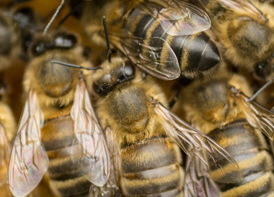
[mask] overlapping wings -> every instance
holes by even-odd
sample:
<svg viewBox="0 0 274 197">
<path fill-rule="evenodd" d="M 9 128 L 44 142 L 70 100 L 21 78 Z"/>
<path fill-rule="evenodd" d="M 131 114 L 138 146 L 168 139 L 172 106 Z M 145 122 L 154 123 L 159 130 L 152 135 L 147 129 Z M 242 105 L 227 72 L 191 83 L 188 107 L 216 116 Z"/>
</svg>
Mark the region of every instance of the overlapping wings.
<svg viewBox="0 0 274 197">
<path fill-rule="evenodd" d="M 231 87 L 231 91 L 233 95 L 233 97 L 237 103 L 237 104 L 244 113 L 246 117 L 246 119 L 249 123 L 252 126 L 257 128 L 264 133 L 267 137 L 273 141 L 274 139 L 274 112 L 268 110 L 259 104 L 254 101 L 249 101 L 249 97 L 248 97 L 239 90 L 234 88 L 235 87 Z"/>
<path fill-rule="evenodd" d="M 189 3 L 183 1 L 177 0 L 165 0 L 159 1 L 155 4 L 155 0 L 147 0 L 139 5 L 137 9 L 140 9 L 145 14 L 151 15 L 152 17 L 160 23 L 164 31 L 168 34 L 173 36 L 190 35 L 198 33 L 206 30 L 211 27 L 211 22 L 209 17 L 206 12 L 199 8 Z"/>
<path fill-rule="evenodd" d="M 87 176 L 88 180 L 96 186 L 102 187 L 107 181 L 109 177 L 110 169 L 110 161 L 109 152 L 105 140 L 103 132 L 92 107 L 85 83 L 81 78 L 76 87 L 75 95 L 74 99 L 74 103 L 71 110 L 71 116 L 74 121 L 75 146 L 72 147 L 74 153 L 78 152 L 78 145 L 80 145 L 80 153 L 81 161 L 86 165 L 84 165 L 87 170 Z"/>
<path fill-rule="evenodd" d="M 28 98 L 25 105 L 14 142 L 12 149 L 9 166 L 9 180 L 10 188 L 14 196 L 26 196 L 38 185 L 42 178 L 48 167 L 49 162 L 47 154 L 41 142 L 41 127 L 43 123 L 43 115 L 40 109 L 35 90 L 30 90 L 28 94 Z"/>
<path fill-rule="evenodd" d="M 187 158 L 186 166 L 185 171 L 185 182 L 184 191 L 185 197 L 198 197 L 196 196 L 203 197 L 221 197 L 221 193 L 218 187 L 215 183 L 210 177 L 209 173 L 209 169 L 201 159 L 194 154 L 191 155 L 191 156 Z M 206 158 L 203 159 L 206 160 Z"/>
<path fill-rule="evenodd" d="M 209 166 L 208 162 L 205 160 L 203 155 L 206 154 L 209 160 L 213 162 L 216 166 L 222 170 L 223 166 L 224 167 L 230 166 L 238 177 L 234 177 L 233 180 L 227 179 L 220 180 L 225 183 L 234 182 L 239 182 L 242 178 L 242 174 L 240 169 L 236 161 L 218 144 L 210 138 L 185 122 L 177 117 L 177 116 L 164 107 L 162 104 L 152 98 L 151 97 L 151 101 L 154 107 L 154 110 L 161 120 L 164 127 L 167 133 L 191 159 L 192 154 L 193 155 L 201 160 L 205 165 Z"/>
<path fill-rule="evenodd" d="M 166 80 L 172 80 L 177 78 L 181 75 L 181 71 L 177 56 L 169 44 L 164 38 L 164 36 L 154 36 L 148 37 L 140 34 L 136 34 L 131 30 L 132 18 L 128 16 L 124 18 L 124 25 L 120 33 L 117 35 L 110 31 L 111 42 L 129 58 L 134 63 L 140 68 L 146 72 L 158 78 Z M 138 10 L 138 18 L 146 18 L 148 15 L 152 20 L 148 24 L 144 24 L 143 31 L 146 31 L 148 26 L 152 23 L 159 24 L 163 32 L 172 36 L 183 36 L 195 34 L 206 30 L 210 28 L 211 22 L 208 16 L 204 11 L 193 5 L 179 0 L 164 0 L 162 1 L 146 0 L 131 9 Z"/>
</svg>

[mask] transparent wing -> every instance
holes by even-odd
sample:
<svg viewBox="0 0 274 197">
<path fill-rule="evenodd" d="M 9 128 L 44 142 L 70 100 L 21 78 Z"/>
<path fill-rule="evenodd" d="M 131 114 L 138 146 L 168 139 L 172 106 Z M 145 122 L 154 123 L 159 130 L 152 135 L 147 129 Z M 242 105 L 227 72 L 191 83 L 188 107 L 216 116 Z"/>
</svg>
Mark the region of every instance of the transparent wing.
<svg viewBox="0 0 274 197">
<path fill-rule="evenodd" d="M 163 0 L 160 2 L 155 3 L 155 2 L 147 0 L 140 4 L 138 8 L 144 12 L 144 14 L 148 14 L 155 18 L 161 25 L 164 31 L 170 35 L 175 36 L 186 35 L 190 35 L 204 31 L 211 27 L 211 22 L 209 17 L 206 12 L 197 7 L 193 5 L 180 0 Z"/>
<path fill-rule="evenodd" d="M 180 147 L 189 157 L 193 154 L 197 156 L 205 165 L 209 166 L 209 163 L 204 159 L 203 154 L 205 153 L 209 159 L 211 161 L 224 173 L 227 168 L 232 169 L 238 177 L 233 177 L 233 181 L 229 178 L 220 180 L 222 182 L 226 183 L 235 182 L 239 182 L 242 178 L 242 173 L 236 161 L 218 144 L 210 138 L 202 133 L 198 130 L 180 119 L 161 104 L 157 101 L 152 98 L 151 97 L 151 101 L 154 106 L 154 110 L 161 120 L 164 127 L 167 133 L 173 139 L 175 140 Z"/>
<path fill-rule="evenodd" d="M 267 19 L 258 8 L 253 5 L 249 0 L 215 0 L 219 3 L 225 8 L 229 10 L 240 12 L 245 12 L 249 13 L 254 17 L 263 22 L 266 22 L 267 20 Z M 202 4 L 203 5 L 209 2 L 206 0 L 199 0 Z"/>
<path fill-rule="evenodd" d="M 7 167 L 8 165 L 10 153 L 10 148 L 11 150 L 10 144 L 6 135 L 5 130 L 2 124 L 0 122 L 0 169 L 3 169 Z"/>
<path fill-rule="evenodd" d="M 120 151 L 119 146 L 113 132 L 110 127 L 106 127 L 105 133 L 109 150 L 110 151 L 111 165 L 110 175 L 108 180 L 106 184 L 102 187 L 96 187 L 95 185 L 91 185 L 90 190 L 89 196 L 92 197 L 107 197 L 109 196 L 122 197 L 122 193 L 118 185 L 119 181 L 119 173 L 121 161 L 120 159 L 121 155 Z"/>
<path fill-rule="evenodd" d="M 165 40 L 159 37 L 151 37 L 149 43 L 146 43 L 143 39 L 139 37 L 133 36 L 131 32 L 127 32 L 124 34 L 113 44 L 122 52 L 135 64 L 140 68 L 151 75 L 164 80 L 172 80 L 177 78 L 181 75 L 181 71 L 179 63 L 176 55 L 173 50 Z"/>
<path fill-rule="evenodd" d="M 185 174 L 185 187 L 184 189 L 185 197 L 198 197 L 196 196 L 203 197 L 221 197 L 221 193 L 218 187 L 212 179 L 210 178 L 208 166 L 206 166 L 204 162 L 198 157 L 194 154 L 191 155 L 191 156 L 187 158 Z M 205 156 L 203 160 L 206 160 Z"/>
<path fill-rule="evenodd" d="M 97 186 L 103 186 L 107 181 L 109 176 L 110 170 L 110 162 L 109 153 L 102 130 L 92 107 L 90 100 L 85 83 L 81 78 L 80 81 L 77 85 L 74 99 L 74 103 L 71 110 L 71 116 L 74 121 L 74 134 L 77 142 L 80 146 L 80 154 L 82 163 L 87 169 L 87 177 L 90 182 Z M 78 152 L 77 146 L 71 146 L 77 150 L 71 150 L 74 152 Z"/>
<path fill-rule="evenodd" d="M 11 149 L 10 144 L 6 135 L 5 130 L 2 124 L 0 122 L 0 186 L 1 194 L 4 194 L 4 196 L 11 196 L 11 194 L 8 185 L 8 167 L 10 152 Z"/>
<path fill-rule="evenodd" d="M 238 105 L 244 113 L 248 122 L 254 127 L 258 128 L 260 130 L 269 138 L 273 141 L 274 139 L 274 112 L 268 110 L 259 104 L 254 101 L 248 102 L 249 98 L 245 95 L 239 90 L 233 87 L 232 86 L 231 91 L 234 97 L 233 97 L 236 101 Z"/>
<path fill-rule="evenodd" d="M 48 167 L 49 162 L 47 154 L 44 148 L 41 143 L 41 127 L 43 123 L 43 116 L 39 106 L 36 93 L 31 89 L 28 94 L 28 98 L 25 105 L 14 142 L 12 149 L 9 166 L 9 180 L 10 188 L 14 196 L 26 196 L 38 185 L 42 178 Z"/>
</svg>

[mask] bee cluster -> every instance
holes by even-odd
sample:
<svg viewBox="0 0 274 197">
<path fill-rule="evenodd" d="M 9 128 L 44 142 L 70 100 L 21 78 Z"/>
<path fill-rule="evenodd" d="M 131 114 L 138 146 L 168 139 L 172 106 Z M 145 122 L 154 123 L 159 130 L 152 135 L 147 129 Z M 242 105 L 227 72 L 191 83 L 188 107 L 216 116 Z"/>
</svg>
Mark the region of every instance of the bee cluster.
<svg viewBox="0 0 274 197">
<path fill-rule="evenodd" d="M 59 1 L 25 0 L 0 0 L 0 7 L 0 193 L 0 197 L 21 196 L 41 197 L 48 196 L 60 197 L 141 196 L 154 197 L 158 196 L 173 197 L 274 197 L 274 82 L 274 7 L 272 0 L 102 0 L 63 0 Z"/>
</svg>

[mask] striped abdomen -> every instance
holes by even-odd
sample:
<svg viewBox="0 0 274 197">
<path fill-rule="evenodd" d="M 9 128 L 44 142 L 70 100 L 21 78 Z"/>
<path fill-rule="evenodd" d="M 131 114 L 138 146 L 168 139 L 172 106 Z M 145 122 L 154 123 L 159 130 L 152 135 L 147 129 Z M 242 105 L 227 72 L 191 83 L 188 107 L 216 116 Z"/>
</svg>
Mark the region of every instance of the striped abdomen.
<svg viewBox="0 0 274 197">
<path fill-rule="evenodd" d="M 46 120 L 44 125 L 42 129 L 42 140 L 46 150 L 49 157 L 49 164 L 48 173 L 50 181 L 50 186 L 54 193 L 59 196 L 64 197 L 76 197 L 88 196 L 89 192 L 90 183 L 85 177 L 85 172 L 82 166 L 77 165 L 77 161 L 79 161 L 79 157 L 71 155 L 71 145 L 72 147 L 74 133 L 73 132 L 73 122 L 69 114 L 68 115 L 55 118 L 54 119 Z"/>
<path fill-rule="evenodd" d="M 237 183 L 227 184 L 219 183 L 219 186 L 222 192 L 222 197 L 274 197 L 274 185 L 273 162 L 273 158 L 268 151 L 267 144 L 261 132 L 253 128 L 244 120 L 238 120 L 228 124 L 223 128 L 214 130 L 208 135 L 227 150 L 230 154 L 238 163 L 243 175 L 243 180 Z M 230 178 L 231 180 L 235 177 L 232 170 L 223 168 L 225 171 L 222 173 L 212 166 L 211 169 L 211 174 L 214 180 L 218 180 L 226 179 L 225 176 Z"/>
<path fill-rule="evenodd" d="M 120 179 L 120 184 L 124 196 L 136 196 L 140 197 L 143 196 L 151 196 L 182 197 L 183 195 L 182 190 L 183 186 L 184 174 L 181 165 L 181 155 L 178 146 L 170 142 L 168 138 L 161 137 L 155 138 L 147 139 L 139 143 L 128 145 L 122 148 L 121 152 L 122 154 L 122 163 Z"/>
<path fill-rule="evenodd" d="M 141 38 L 142 42 L 146 45 L 156 47 L 161 49 L 161 62 L 167 62 L 168 57 L 167 56 L 171 54 L 168 52 L 167 47 L 163 47 L 165 42 L 169 45 L 174 52 L 177 58 L 181 68 L 181 72 L 183 76 L 193 77 L 203 72 L 210 70 L 218 64 L 220 60 L 219 52 L 216 46 L 208 36 L 208 35 L 202 32 L 198 34 L 190 35 L 172 36 L 166 33 L 163 29 L 159 21 L 154 18 L 150 15 L 146 14 L 138 8 L 133 9 L 126 22 L 124 26 L 124 33 L 131 32 L 134 37 Z M 145 49 L 141 45 L 137 45 L 129 39 L 124 41 L 125 45 L 134 46 L 133 49 L 141 53 L 145 53 Z M 162 38 L 160 39 L 151 39 L 153 38 Z M 124 35 L 125 37 L 129 35 Z M 165 66 L 168 68 L 168 65 Z"/>
</svg>

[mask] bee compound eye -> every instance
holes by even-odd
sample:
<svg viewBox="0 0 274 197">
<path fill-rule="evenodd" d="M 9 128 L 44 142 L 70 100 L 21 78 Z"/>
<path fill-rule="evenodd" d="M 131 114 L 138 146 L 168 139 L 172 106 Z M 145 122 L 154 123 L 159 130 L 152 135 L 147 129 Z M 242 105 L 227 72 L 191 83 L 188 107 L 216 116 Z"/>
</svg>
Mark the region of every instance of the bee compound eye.
<svg viewBox="0 0 274 197">
<path fill-rule="evenodd" d="M 258 77 L 263 78 L 265 77 L 268 64 L 267 60 L 263 60 L 265 61 L 260 62 L 255 65 L 255 73 Z"/>
<path fill-rule="evenodd" d="M 32 47 L 31 51 L 34 56 L 38 56 L 42 54 L 46 51 L 46 43 L 42 41 L 38 42 L 36 42 Z"/>
<path fill-rule="evenodd" d="M 54 42 L 55 46 L 55 47 L 62 48 L 72 48 L 76 45 L 77 41 L 77 38 L 72 34 L 61 34 L 57 36 L 56 37 Z"/>
<path fill-rule="evenodd" d="M 130 62 L 126 62 L 126 64 L 124 68 L 124 74 L 127 76 L 134 76 L 135 74 L 135 68 Z"/>
</svg>

